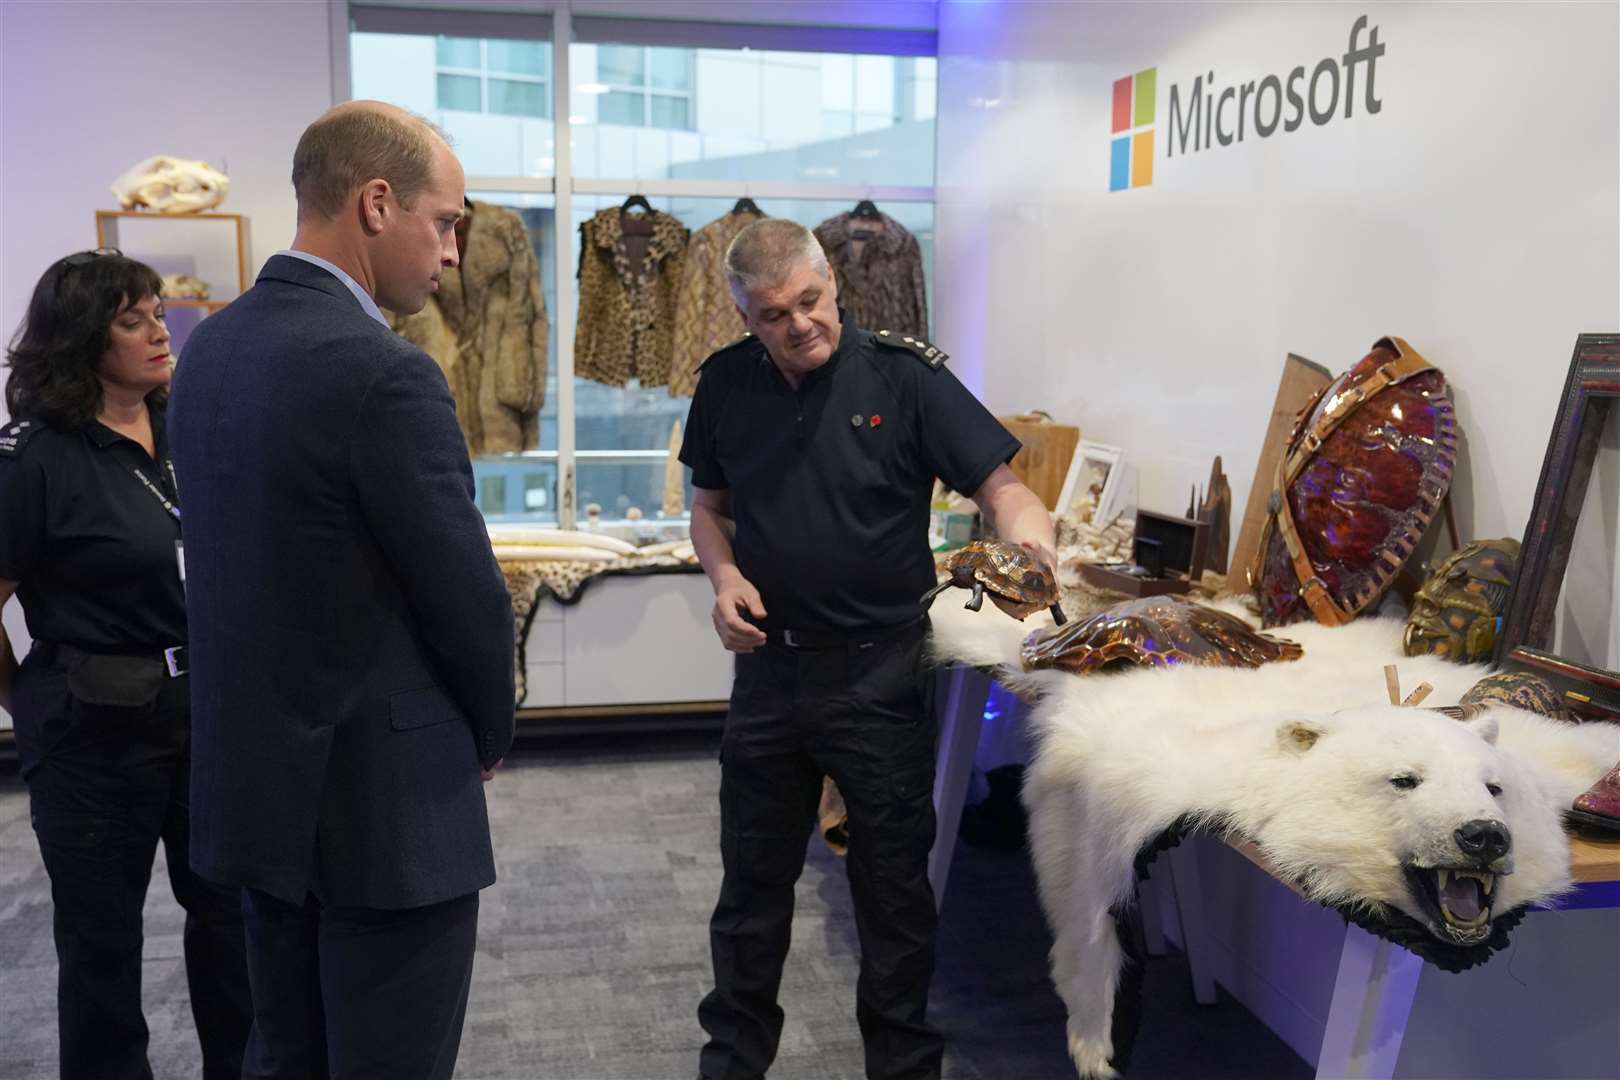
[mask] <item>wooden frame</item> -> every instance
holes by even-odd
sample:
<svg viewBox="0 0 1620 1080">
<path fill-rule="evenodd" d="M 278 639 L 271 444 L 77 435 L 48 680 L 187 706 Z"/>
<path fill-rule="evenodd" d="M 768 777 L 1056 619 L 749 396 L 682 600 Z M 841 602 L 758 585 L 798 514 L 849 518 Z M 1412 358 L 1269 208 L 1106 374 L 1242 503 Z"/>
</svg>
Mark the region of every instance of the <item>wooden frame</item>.
<svg viewBox="0 0 1620 1080">
<path fill-rule="evenodd" d="M 1597 455 L 1599 441 L 1606 422 L 1620 422 L 1620 334 L 1580 334 L 1577 343 L 1539 478 L 1531 517 L 1526 528 L 1518 576 L 1511 592 L 1493 660 L 1499 666 L 1540 674 L 1565 694 L 1567 704 L 1578 714 L 1620 720 L 1620 673 L 1593 668 L 1550 652 L 1554 623 L 1576 529 Z"/>
</svg>

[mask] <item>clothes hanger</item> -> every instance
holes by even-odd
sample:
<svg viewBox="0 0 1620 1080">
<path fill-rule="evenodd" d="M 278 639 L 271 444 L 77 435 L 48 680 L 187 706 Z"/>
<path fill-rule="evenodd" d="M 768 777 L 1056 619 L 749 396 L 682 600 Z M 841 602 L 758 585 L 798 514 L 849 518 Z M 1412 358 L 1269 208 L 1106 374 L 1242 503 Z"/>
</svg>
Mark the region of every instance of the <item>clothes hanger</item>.
<svg viewBox="0 0 1620 1080">
<path fill-rule="evenodd" d="M 851 212 L 852 217 L 865 220 L 880 221 L 882 217 L 881 213 L 872 201 L 864 199 L 858 202 Z"/>
<path fill-rule="evenodd" d="M 736 203 L 730 212 L 732 214 L 750 214 L 763 216 L 763 212 L 758 207 L 750 197 L 745 196 L 738 199 Z"/>
<path fill-rule="evenodd" d="M 622 214 L 627 212 L 634 208 L 638 207 L 650 214 L 654 211 L 646 197 L 640 194 L 632 194 L 624 200 L 620 208 Z"/>
</svg>

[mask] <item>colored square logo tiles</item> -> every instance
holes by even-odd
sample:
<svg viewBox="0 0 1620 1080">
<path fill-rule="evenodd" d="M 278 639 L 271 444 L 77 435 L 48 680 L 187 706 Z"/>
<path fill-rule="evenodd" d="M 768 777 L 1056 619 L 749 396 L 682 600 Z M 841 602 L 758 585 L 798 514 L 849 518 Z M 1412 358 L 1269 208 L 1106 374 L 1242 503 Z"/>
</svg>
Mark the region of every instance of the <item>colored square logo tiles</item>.
<svg viewBox="0 0 1620 1080">
<path fill-rule="evenodd" d="M 1154 126 L 1156 106 L 1156 68 L 1151 68 L 1116 80 L 1112 85 L 1112 105 L 1110 151 L 1109 190 L 1116 191 L 1151 185 L 1153 172 Z"/>
</svg>

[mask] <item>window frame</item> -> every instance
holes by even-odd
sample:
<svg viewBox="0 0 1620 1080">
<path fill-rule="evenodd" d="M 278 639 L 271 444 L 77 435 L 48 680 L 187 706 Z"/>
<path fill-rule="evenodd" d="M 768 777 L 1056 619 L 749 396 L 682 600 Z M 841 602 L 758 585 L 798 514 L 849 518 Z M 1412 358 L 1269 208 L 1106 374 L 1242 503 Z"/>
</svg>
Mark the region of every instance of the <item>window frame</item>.
<svg viewBox="0 0 1620 1080">
<path fill-rule="evenodd" d="M 643 118 L 650 127 L 653 94 L 687 100 L 689 121 L 696 125 L 696 76 L 689 91 L 654 89 L 651 79 L 651 47 L 769 50 L 921 57 L 937 57 L 937 33 L 891 25 L 871 28 L 816 27 L 590 15 L 574 16 L 571 3 L 537 4 L 532 12 L 470 12 L 431 7 L 401 7 L 333 0 L 333 96 L 338 101 L 353 100 L 350 33 L 391 33 L 480 39 L 480 70 L 439 66 L 435 53 L 434 74 L 479 76 L 482 111 L 487 113 L 489 77 L 550 83 L 551 121 L 556 129 L 552 177 L 468 175 L 467 191 L 552 194 L 556 222 L 554 250 L 555 311 L 550 312 L 556 336 L 557 449 L 524 451 L 511 458 L 556 462 L 558 528 L 574 529 L 583 510 L 576 507 L 578 462 L 625 463 L 667 460 L 667 449 L 578 450 L 575 429 L 576 237 L 572 228 L 575 195 L 773 199 L 854 203 L 860 200 L 937 204 L 936 184 L 917 185 L 799 182 L 751 182 L 582 177 L 573 174 L 570 132 L 572 81 L 569 46 L 575 44 L 642 46 L 644 82 L 638 86 L 605 83 L 609 88 L 643 94 Z M 487 64 L 490 37 L 547 42 L 552 52 L 548 76 L 491 72 Z"/>
</svg>

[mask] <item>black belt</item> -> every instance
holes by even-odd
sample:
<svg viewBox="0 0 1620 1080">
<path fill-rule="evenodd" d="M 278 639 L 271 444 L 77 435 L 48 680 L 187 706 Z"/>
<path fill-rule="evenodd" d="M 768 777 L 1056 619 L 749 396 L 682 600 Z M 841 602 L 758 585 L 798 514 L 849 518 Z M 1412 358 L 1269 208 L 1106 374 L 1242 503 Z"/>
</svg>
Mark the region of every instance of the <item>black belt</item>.
<svg viewBox="0 0 1620 1080">
<path fill-rule="evenodd" d="M 927 616 L 920 616 L 905 622 L 884 627 L 849 630 L 806 630 L 786 629 L 766 631 L 769 644 L 807 651 L 851 650 L 864 647 L 896 636 L 924 623 Z"/>
<path fill-rule="evenodd" d="M 172 646 L 156 652 L 119 653 L 123 655 L 156 660 L 164 664 L 168 677 L 177 678 L 188 673 L 189 667 L 187 646 Z M 98 654 L 63 643 L 50 643 L 50 647 L 56 650 L 56 655 L 61 658 Z"/>
</svg>

